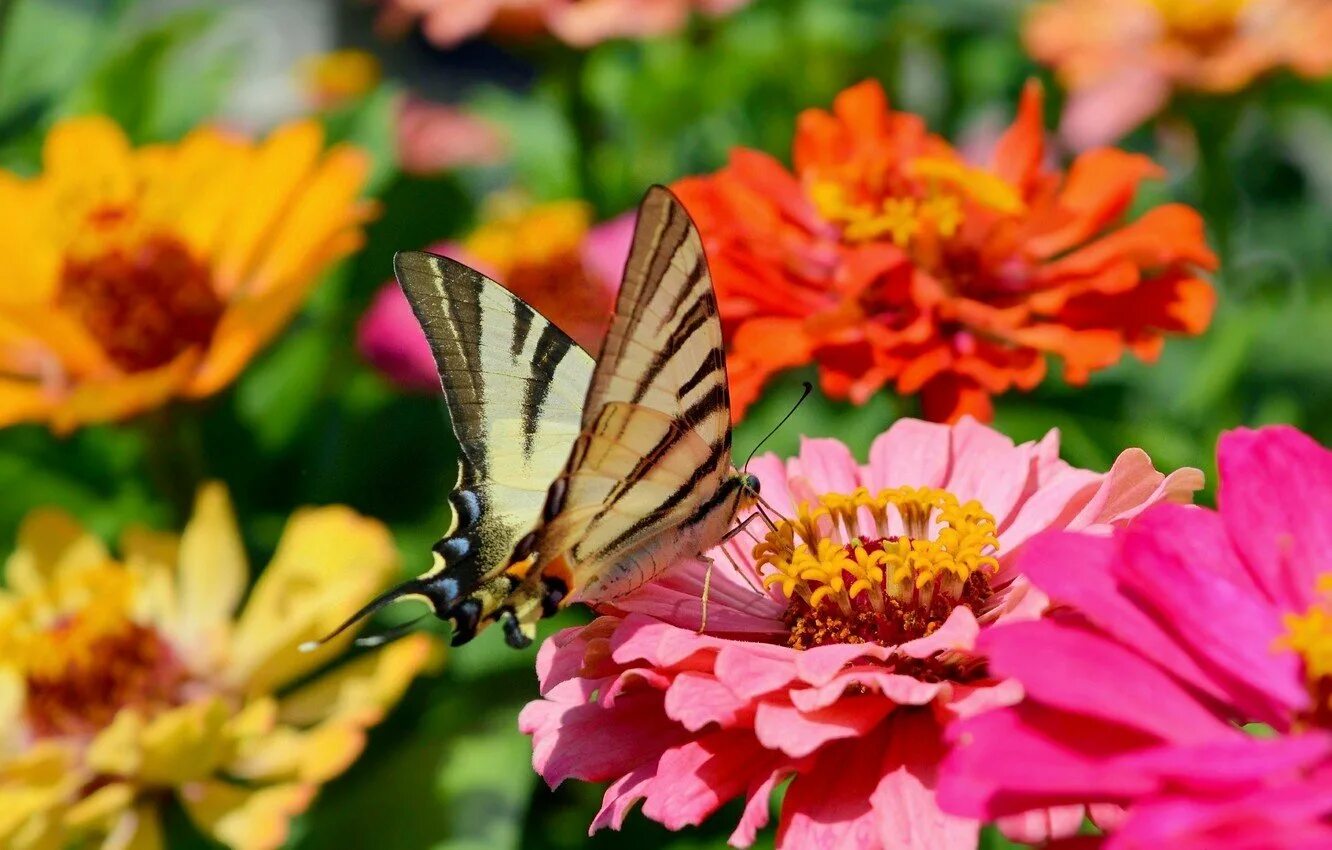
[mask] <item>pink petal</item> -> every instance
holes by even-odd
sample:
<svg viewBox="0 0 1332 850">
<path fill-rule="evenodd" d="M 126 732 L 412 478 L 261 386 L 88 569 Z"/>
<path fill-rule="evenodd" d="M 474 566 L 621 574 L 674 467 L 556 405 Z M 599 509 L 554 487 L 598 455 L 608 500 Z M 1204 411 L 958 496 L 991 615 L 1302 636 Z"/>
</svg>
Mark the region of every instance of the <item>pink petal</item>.
<svg viewBox="0 0 1332 850">
<path fill-rule="evenodd" d="M 748 722 L 754 711 L 753 700 L 739 696 L 732 690 L 714 677 L 705 673 L 687 671 L 676 676 L 667 692 L 664 707 L 667 715 L 680 723 L 687 729 L 695 732 L 713 723 L 726 727 Z"/>
<path fill-rule="evenodd" d="M 765 593 L 757 592 L 740 577 L 725 556 L 718 553 L 713 556 L 714 561 L 708 593 L 707 632 L 714 635 L 739 635 L 762 637 L 785 635 L 786 628 L 779 619 L 786 607 L 775 602 Z M 609 607 L 628 613 L 635 612 L 686 629 L 697 630 L 703 621 L 703 591 L 708 565 L 701 560 L 693 559 L 675 565 L 663 575 L 613 602 Z"/>
<path fill-rule="evenodd" d="M 794 659 L 797 673 L 800 679 L 814 686 L 821 686 L 828 683 L 845 667 L 853 661 L 862 658 L 868 658 L 885 661 L 891 658 L 895 650 L 873 644 L 830 644 L 795 653 Z"/>
<path fill-rule="evenodd" d="M 1212 647 L 1197 647 L 1179 640 L 1176 620 L 1195 614 L 1179 604 L 1182 597 L 1166 584 L 1156 591 L 1164 597 L 1144 596 L 1150 585 L 1143 583 L 1147 577 L 1126 574 L 1128 588 L 1116 580 L 1122 555 L 1123 537 L 1112 539 L 1055 531 L 1035 537 L 1026 546 L 1018 564 L 1025 575 L 1055 601 L 1072 606 L 1098 628 L 1193 687 L 1222 705 L 1238 699 L 1270 719 L 1273 701 L 1264 688 L 1241 687 L 1235 683 L 1249 677 L 1249 673 L 1224 662 L 1221 667 L 1203 661 L 1200 656 L 1213 655 L 1231 645 L 1229 640 Z M 1199 558 L 1189 557 L 1178 566 L 1181 570 L 1204 563 L 1219 564 L 1227 559 L 1228 547 L 1213 514 L 1191 509 L 1166 526 L 1174 540 L 1197 546 Z M 1270 653 L 1261 659 L 1260 670 L 1278 670 L 1290 662 Z M 1229 622 L 1230 614 L 1204 607 L 1196 611 L 1196 616 Z M 1171 507 L 1148 512 L 1138 523 L 1150 522 L 1155 511 L 1180 512 L 1181 508 Z M 1238 602 L 1242 612 L 1248 612 L 1254 599 Z M 1271 642 L 1261 644 L 1265 653 Z M 1227 584 L 1215 577 L 1212 583 Z"/>
<path fill-rule="evenodd" d="M 729 644 L 726 640 L 699 634 L 692 630 L 679 628 L 668 623 L 661 622 L 639 613 L 629 614 L 611 640 L 612 658 L 616 663 L 628 665 L 641 660 L 657 667 L 671 667 L 679 665 L 694 656 L 710 655 Z"/>
<path fill-rule="evenodd" d="M 362 356 L 383 375 L 404 389 L 434 393 L 440 392 L 440 380 L 431 350 L 411 308 L 395 281 L 382 285 L 358 324 L 357 343 Z"/>
<path fill-rule="evenodd" d="M 974 716 L 982 712 L 1014 705 L 1021 701 L 1023 693 L 1020 683 L 1013 679 L 1006 679 L 996 684 L 975 686 L 963 685 L 953 685 L 953 694 L 947 703 L 947 708 L 954 716 L 962 718 Z"/>
<path fill-rule="evenodd" d="M 1041 481 L 1035 491 L 1018 505 L 1007 526 L 1000 526 L 1000 554 L 1006 563 L 1011 560 L 1020 545 L 1036 533 L 1049 528 L 1063 528 L 1094 495 L 1103 476 L 1087 470 L 1069 467 Z"/>
<path fill-rule="evenodd" d="M 1100 488 L 1086 506 L 1066 527 L 1071 531 L 1127 521 L 1147 507 L 1160 501 L 1187 501 L 1204 483 L 1201 471 L 1190 468 L 1179 469 L 1167 477 L 1156 470 L 1147 454 L 1140 449 L 1131 448 L 1120 454 L 1104 478 Z"/>
<path fill-rule="evenodd" d="M 1179 505 L 1160 505 L 1139 518 L 1124 534 L 1122 555 L 1114 570 L 1121 586 L 1146 608 L 1151 609 L 1175 638 L 1226 689 L 1227 703 L 1236 705 L 1250 717 L 1284 727 L 1287 718 L 1305 708 L 1309 702 L 1299 657 L 1294 652 L 1273 650 L 1286 628 L 1279 613 L 1246 582 L 1240 587 L 1228 578 L 1241 573 L 1239 567 L 1227 564 L 1232 557 L 1215 514 Z M 1220 563 L 1217 575 L 1210 568 Z"/>
<path fill-rule="evenodd" d="M 612 301 L 618 291 L 630 248 L 637 215 L 629 211 L 591 228 L 585 237 L 581 249 L 583 266 L 592 281 L 604 286 Z"/>
<path fill-rule="evenodd" d="M 664 716 L 660 692 L 640 691 L 622 696 L 610 709 L 594 703 L 563 705 L 546 700 L 538 700 L 528 704 L 520 714 L 519 726 L 522 731 L 533 736 L 533 767 L 553 788 L 569 777 L 596 782 L 616 779 L 657 758 L 665 749 L 683 744 L 691 737 L 689 732 Z M 616 741 L 616 746 L 606 746 L 607 741 Z"/>
<path fill-rule="evenodd" d="M 813 753 L 832 741 L 863 736 L 881 722 L 895 707 L 891 701 L 870 697 L 862 697 L 857 699 L 847 699 L 813 711 L 802 711 L 789 702 L 767 699 L 760 703 L 755 714 L 754 731 L 758 739 L 765 747 L 782 752 L 793 758 L 800 758 Z"/>
<path fill-rule="evenodd" d="M 1011 439 L 965 415 L 953 429 L 953 464 L 945 487 L 962 502 L 975 499 L 993 516 L 1000 527 L 1006 524 L 1026 486 L 1032 465 L 1033 446 L 1016 447 Z"/>
<path fill-rule="evenodd" d="M 1237 734 L 1236 729 L 1220 719 L 1171 676 L 1130 649 L 1081 627 L 1049 621 L 1010 624 L 987 631 L 980 640 L 980 649 L 989 657 L 992 674 L 1020 679 L 1028 698 L 1058 709 L 1108 721 L 1168 740 L 1186 742 Z M 1116 684 L 1112 692 L 1099 684 L 1110 680 Z"/>
<path fill-rule="evenodd" d="M 590 826 L 587 834 L 591 835 L 606 827 L 617 830 L 621 829 L 625 819 L 642 797 L 656 775 L 657 762 L 645 762 L 609 785 L 603 796 L 602 806 Z"/>
<path fill-rule="evenodd" d="M 728 839 L 728 845 L 739 848 L 747 847 L 755 841 L 758 831 L 769 822 L 770 798 L 776 784 L 790 774 L 790 769 L 781 768 L 772 772 L 766 779 L 752 786 L 740 821 Z"/>
<path fill-rule="evenodd" d="M 770 776 L 781 760 L 759 746 L 752 735 L 747 730 L 716 732 L 688 742 L 665 752 L 658 763 L 655 778 L 645 790 L 643 814 L 672 830 L 698 825 L 721 805 L 745 791 L 752 782 Z"/>
<path fill-rule="evenodd" d="M 787 479 L 786 464 L 774 454 L 766 453 L 754 457 L 748 464 L 748 471 L 759 478 L 763 498 L 782 516 L 795 516 L 795 503 L 791 497 Z"/>
<path fill-rule="evenodd" d="M 777 850 L 846 850 L 880 846 L 878 820 L 871 798 L 882 776 L 886 735 L 879 733 L 860 740 L 844 741 L 824 749 L 808 772 L 797 776 L 791 783 L 783 800 L 776 844 Z"/>
<path fill-rule="evenodd" d="M 802 437 L 798 456 L 788 462 L 789 485 L 797 499 L 812 501 L 822 494 L 831 492 L 852 493 L 860 484 L 860 470 L 848 447 L 836 439 Z"/>
<path fill-rule="evenodd" d="M 737 694 L 746 699 L 753 699 L 785 687 L 797 678 L 798 672 L 795 664 L 800 658 L 800 653 L 785 646 L 776 646 L 736 641 L 724 647 L 718 652 L 713 668 L 714 674 Z"/>
<path fill-rule="evenodd" d="M 1067 837 L 1076 834 L 1082 823 L 1086 807 L 1079 805 L 1067 805 L 1034 810 L 997 819 L 996 826 L 1008 838 L 1014 841 L 1029 844 L 1038 844 L 1054 839 Z"/>
<path fill-rule="evenodd" d="M 980 628 L 972 612 L 964 606 L 959 605 L 951 611 L 946 621 L 934 632 L 928 636 L 903 643 L 896 650 L 902 654 L 917 659 L 927 658 L 938 652 L 950 650 L 959 651 L 969 651 L 974 649 Z"/>
<path fill-rule="evenodd" d="M 927 713 L 904 713 L 896 714 L 891 722 L 889 746 L 884 765 L 885 775 L 873 793 L 872 803 L 879 816 L 882 845 L 925 850 L 957 850 L 976 847 L 980 825 L 974 820 L 960 817 L 941 811 L 937 798 L 938 772 L 945 751 L 939 726 Z"/>
<path fill-rule="evenodd" d="M 1313 602 L 1318 574 L 1327 568 L 1327 554 L 1332 551 L 1332 502 L 1332 453 L 1293 427 L 1275 426 L 1258 430 L 1240 429 L 1223 434 L 1218 443 L 1219 507 L 1235 545 L 1253 573 L 1255 581 L 1286 611 L 1303 612 Z"/>
<path fill-rule="evenodd" d="M 950 462 L 951 435 L 949 426 L 913 419 L 899 419 L 884 433 L 875 439 L 870 449 L 868 466 L 864 473 L 865 484 L 873 493 L 880 489 L 906 485 L 916 487 L 941 487 Z"/>
<path fill-rule="evenodd" d="M 1147 740 L 1140 734 L 1092 720 L 1023 703 L 1015 707 L 986 712 L 949 724 L 948 735 L 955 745 L 943 761 L 939 791 L 941 804 L 951 812 L 988 819 L 1056 805 L 1121 799 L 1155 789 L 1157 780 L 1144 772 L 1114 765 L 1113 756 L 1145 746 Z"/>
<path fill-rule="evenodd" d="M 1162 109 L 1169 97 L 1170 83 L 1163 73 L 1149 65 L 1140 67 L 1125 63 L 1116 75 L 1095 86 L 1082 88 L 1074 93 L 1066 104 L 1059 132 L 1074 150 L 1083 151 L 1113 143 Z"/>
<path fill-rule="evenodd" d="M 800 711 L 812 712 L 834 704 L 848 696 L 848 688 L 859 687 L 875 692 L 885 700 L 897 705 L 926 705 L 950 689 L 950 685 L 942 682 L 925 682 L 910 676 L 887 672 L 882 666 L 865 666 L 846 668 L 822 686 L 792 690 L 788 697 Z M 875 699 L 874 694 L 862 694 L 855 698 Z"/>
</svg>

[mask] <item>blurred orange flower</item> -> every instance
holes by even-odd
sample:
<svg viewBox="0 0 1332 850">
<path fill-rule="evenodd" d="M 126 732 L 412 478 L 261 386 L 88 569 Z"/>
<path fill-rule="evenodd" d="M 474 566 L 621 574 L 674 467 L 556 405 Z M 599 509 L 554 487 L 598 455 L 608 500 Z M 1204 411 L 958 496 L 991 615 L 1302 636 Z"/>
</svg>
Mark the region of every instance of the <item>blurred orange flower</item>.
<svg viewBox="0 0 1332 850">
<path fill-rule="evenodd" d="M 52 509 L 33 511 L 21 525 L 17 549 L 6 563 L 0 599 L 0 847 L 16 850 L 93 846 L 155 850 L 164 846 L 158 806 L 173 793 L 198 828 L 232 850 L 272 850 L 286 842 L 290 818 L 306 809 L 320 785 L 343 772 L 363 750 L 366 729 L 378 723 L 418 673 L 437 659 L 434 639 L 419 633 L 329 670 L 352 636 L 342 636 L 311 654 L 296 651 L 302 642 L 321 636 L 396 575 L 397 551 L 385 526 L 343 507 L 307 508 L 293 514 L 270 564 L 247 595 L 250 570 L 226 490 L 215 484 L 201 488 L 192 518 L 180 536 L 133 528 L 123 536 L 119 560 L 70 516 Z"/>
<path fill-rule="evenodd" d="M 377 57 L 365 50 L 348 48 L 331 51 L 308 57 L 298 65 L 297 72 L 306 96 L 316 107 L 327 108 L 336 106 L 365 95 L 375 88 L 382 78 L 382 69 Z"/>
<path fill-rule="evenodd" d="M 530 38 L 548 31 L 571 46 L 586 47 L 611 38 L 649 36 L 680 30 L 694 9 L 713 16 L 722 16 L 746 4 L 751 0 L 381 0 L 383 8 L 379 26 L 390 33 L 403 31 L 419 17 L 427 39 L 441 46 L 450 46 L 486 31 L 508 38 Z"/>
<path fill-rule="evenodd" d="M 369 166 L 363 153 L 341 145 L 321 155 L 322 131 L 310 121 L 282 127 L 257 144 L 210 129 L 197 129 L 179 143 L 132 149 L 123 132 L 107 118 L 87 117 L 62 121 L 45 138 L 42 174 L 28 180 L 0 170 L 0 253 L 7 258 L 0 303 L 0 425 L 42 420 L 61 433 L 87 423 L 125 418 L 178 396 L 205 397 L 229 383 L 256 352 L 288 323 L 321 271 L 359 246 L 371 207 L 357 199 Z"/>
<path fill-rule="evenodd" d="M 1032 8 L 1024 32 L 1027 50 L 1039 61 L 1051 66 L 1071 95 L 1062 128 L 1069 141 L 1080 148 L 1112 142 L 1161 109 L 1175 89 L 1217 93 L 1237 92 L 1263 73 L 1284 67 L 1309 78 L 1332 73 L 1332 4 L 1324 0 L 1050 0 Z"/>
<path fill-rule="evenodd" d="M 1182 204 L 1161 205 L 1128 224 L 1121 221 L 1141 180 L 1161 173 L 1146 157 L 1106 148 L 1083 154 L 1064 173 L 1045 165 L 1041 89 L 1032 83 L 1023 94 L 1017 119 L 999 141 L 989 166 L 972 166 L 914 115 L 891 111 L 880 85 L 869 81 L 840 93 L 831 112 L 808 110 L 799 117 L 792 173 L 768 155 L 742 148 L 719 173 L 683 180 L 675 186 L 703 233 L 728 339 L 733 409 L 739 417 L 773 373 L 817 361 L 825 393 L 860 403 L 891 381 L 902 394 L 921 394 L 926 417 L 953 422 L 965 414 L 990 420 L 993 394 L 1035 387 L 1046 374 L 1046 353 L 1062 357 L 1066 379 L 1077 384 L 1118 360 L 1126 348 L 1147 361 L 1160 354 L 1164 332 L 1200 333 L 1210 322 L 1215 292 L 1197 271 L 1216 267 L 1198 214 Z"/>
</svg>

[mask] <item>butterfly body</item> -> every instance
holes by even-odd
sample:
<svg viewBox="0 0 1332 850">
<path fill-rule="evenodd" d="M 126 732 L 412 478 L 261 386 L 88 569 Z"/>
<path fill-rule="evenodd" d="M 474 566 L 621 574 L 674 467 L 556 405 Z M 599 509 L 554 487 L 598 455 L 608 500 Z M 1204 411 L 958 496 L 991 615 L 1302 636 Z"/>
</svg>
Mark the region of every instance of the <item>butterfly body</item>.
<svg viewBox="0 0 1332 850">
<path fill-rule="evenodd" d="M 423 600 L 454 626 L 454 645 L 468 641 L 490 622 L 501 622 L 510 645 L 525 646 L 534 638 L 536 622 L 574 599 L 592 603 L 611 601 L 716 544 L 757 494 L 757 480 L 732 468 L 729 398 L 720 323 L 701 240 L 685 210 L 668 191 L 656 186 L 645 195 L 615 312 L 598 357 L 594 359 L 549 321 L 498 284 L 456 261 L 414 251 L 395 257 L 396 275 L 431 345 L 460 448 L 459 480 L 449 498 L 454 511 L 453 528 L 435 544 L 433 568 L 372 602 L 365 612 L 404 596 Z"/>
</svg>

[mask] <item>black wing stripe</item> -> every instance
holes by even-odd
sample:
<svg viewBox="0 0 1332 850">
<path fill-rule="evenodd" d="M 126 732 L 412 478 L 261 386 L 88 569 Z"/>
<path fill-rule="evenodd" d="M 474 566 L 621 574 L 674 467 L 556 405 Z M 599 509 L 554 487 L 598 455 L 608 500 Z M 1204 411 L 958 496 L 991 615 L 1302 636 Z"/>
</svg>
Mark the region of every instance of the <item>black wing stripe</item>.
<svg viewBox="0 0 1332 850">
<path fill-rule="evenodd" d="M 538 338 L 531 367 L 537 375 L 549 375 L 553 376 L 572 346 L 572 340 L 552 324 L 545 324 Z M 536 429 L 542 415 L 542 411 L 551 387 L 550 381 L 531 381 L 525 385 L 522 416 L 524 444 L 523 449 L 525 456 L 530 459 L 533 452 Z"/>
</svg>

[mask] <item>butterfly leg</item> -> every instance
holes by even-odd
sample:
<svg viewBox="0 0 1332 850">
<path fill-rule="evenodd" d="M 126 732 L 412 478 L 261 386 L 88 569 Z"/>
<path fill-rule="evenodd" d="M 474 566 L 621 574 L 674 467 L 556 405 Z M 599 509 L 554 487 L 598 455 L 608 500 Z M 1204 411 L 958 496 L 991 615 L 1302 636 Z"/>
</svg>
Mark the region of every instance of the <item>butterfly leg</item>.
<svg viewBox="0 0 1332 850">
<path fill-rule="evenodd" d="M 700 559 L 707 564 L 701 600 L 701 621 L 697 633 L 702 634 L 706 631 L 708 615 L 708 605 L 712 573 L 714 565 L 713 559 L 705 555 L 700 555 Z"/>
</svg>

